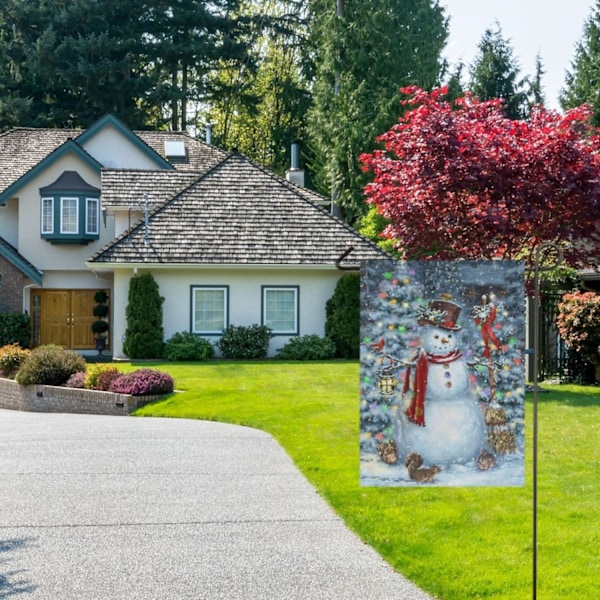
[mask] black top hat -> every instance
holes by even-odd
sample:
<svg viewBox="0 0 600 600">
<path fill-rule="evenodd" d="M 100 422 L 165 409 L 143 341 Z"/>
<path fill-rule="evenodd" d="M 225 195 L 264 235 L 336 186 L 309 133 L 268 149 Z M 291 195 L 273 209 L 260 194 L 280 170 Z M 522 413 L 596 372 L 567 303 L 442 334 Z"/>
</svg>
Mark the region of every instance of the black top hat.
<svg viewBox="0 0 600 600">
<path fill-rule="evenodd" d="M 430 301 L 427 308 L 419 311 L 417 322 L 420 326 L 429 325 L 449 330 L 456 331 L 462 328 L 456 323 L 462 310 L 460 306 L 446 299 L 439 299 Z"/>
</svg>

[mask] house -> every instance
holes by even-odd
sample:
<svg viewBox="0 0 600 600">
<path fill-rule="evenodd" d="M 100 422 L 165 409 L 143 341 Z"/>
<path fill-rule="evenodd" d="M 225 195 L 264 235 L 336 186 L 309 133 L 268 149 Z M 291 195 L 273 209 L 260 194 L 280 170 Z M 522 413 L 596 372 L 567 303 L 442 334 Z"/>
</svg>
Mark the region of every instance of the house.
<svg viewBox="0 0 600 600">
<path fill-rule="evenodd" d="M 344 272 L 337 267 L 358 267 L 359 261 L 385 257 L 381 250 L 319 206 L 325 198 L 268 171 L 241 154 L 226 152 L 178 131 L 132 131 L 110 114 L 85 130 L 17 128 L 0 135 L 0 311 L 25 311 L 31 316 L 33 345 L 56 343 L 80 352 L 94 352 L 95 343 L 91 328 L 95 292 L 106 290 L 110 304 L 108 348 L 115 358 L 123 357 L 129 282 L 135 274 L 151 272 L 162 294 L 165 340 L 178 331 L 191 331 L 215 341 L 227 325 L 267 324 L 274 332 L 269 354 L 274 355 L 293 335 L 324 334 L 325 304 Z"/>
</svg>

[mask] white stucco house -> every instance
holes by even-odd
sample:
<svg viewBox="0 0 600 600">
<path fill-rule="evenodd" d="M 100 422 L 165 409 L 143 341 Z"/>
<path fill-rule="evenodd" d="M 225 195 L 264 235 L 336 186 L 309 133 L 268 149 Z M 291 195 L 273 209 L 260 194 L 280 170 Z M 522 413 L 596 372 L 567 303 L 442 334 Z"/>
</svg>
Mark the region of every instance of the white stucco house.
<svg viewBox="0 0 600 600">
<path fill-rule="evenodd" d="M 272 355 L 294 335 L 324 334 L 325 304 L 344 272 L 337 267 L 358 267 L 360 261 L 386 257 L 380 249 L 319 206 L 325 198 L 276 175 L 236 152 L 228 153 L 177 131 L 132 131 L 116 118 L 108 114 L 86 130 L 17 128 L 0 135 L 0 312 L 25 311 L 31 316 L 33 345 L 56 343 L 83 353 L 94 353 L 95 343 L 91 329 L 94 293 L 105 289 L 110 304 L 108 350 L 116 358 L 125 358 L 123 352 L 129 284 L 132 275 L 151 271 L 164 298 L 163 317 L 165 340 L 178 331 L 191 331 L 215 341 L 227 325 L 266 324 L 275 332 L 268 354 Z"/>
</svg>

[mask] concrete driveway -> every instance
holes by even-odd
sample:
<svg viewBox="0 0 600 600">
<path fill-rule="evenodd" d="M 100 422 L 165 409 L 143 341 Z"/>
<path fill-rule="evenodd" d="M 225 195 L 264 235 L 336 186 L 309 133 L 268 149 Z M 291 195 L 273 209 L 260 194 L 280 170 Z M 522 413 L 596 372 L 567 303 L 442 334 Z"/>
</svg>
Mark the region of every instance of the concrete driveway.
<svg viewBox="0 0 600 600">
<path fill-rule="evenodd" d="M 70 600 L 105 599 L 254 599 L 362 599 L 366 598 L 423 600 L 429 597 L 390 568 L 372 549 L 358 540 L 310 486 L 272 436 L 258 430 L 202 421 L 15 412 L 0 409 L 0 598 Z"/>
</svg>

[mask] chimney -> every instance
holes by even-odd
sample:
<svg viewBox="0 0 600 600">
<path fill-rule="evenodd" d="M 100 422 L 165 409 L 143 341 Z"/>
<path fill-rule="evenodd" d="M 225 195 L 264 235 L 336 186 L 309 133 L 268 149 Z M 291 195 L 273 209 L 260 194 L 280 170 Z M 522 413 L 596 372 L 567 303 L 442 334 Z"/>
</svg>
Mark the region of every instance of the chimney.
<svg viewBox="0 0 600 600">
<path fill-rule="evenodd" d="M 304 170 L 299 167 L 299 142 L 296 141 L 291 144 L 291 164 L 290 169 L 286 171 L 286 177 L 287 181 L 300 187 L 304 187 Z"/>
<path fill-rule="evenodd" d="M 212 126 L 211 122 L 206 124 L 205 138 L 206 144 L 212 145 Z"/>
</svg>

